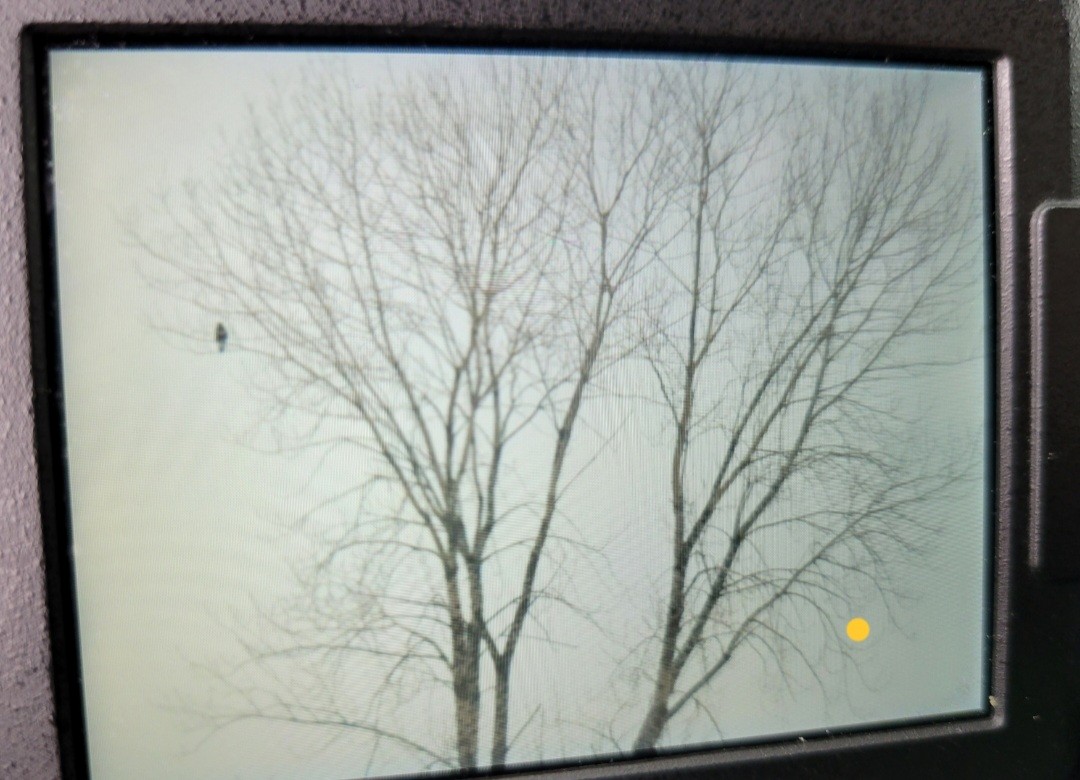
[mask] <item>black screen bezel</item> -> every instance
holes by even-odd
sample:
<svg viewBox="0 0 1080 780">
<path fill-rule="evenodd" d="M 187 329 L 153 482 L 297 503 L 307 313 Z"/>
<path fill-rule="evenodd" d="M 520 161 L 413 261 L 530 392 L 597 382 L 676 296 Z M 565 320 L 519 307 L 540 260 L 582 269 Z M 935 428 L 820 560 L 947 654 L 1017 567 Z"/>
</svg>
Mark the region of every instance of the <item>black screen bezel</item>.
<svg viewBox="0 0 1080 780">
<path fill-rule="evenodd" d="M 49 55 L 55 51 L 142 50 L 182 52 L 216 49 L 274 51 L 297 51 L 318 46 L 319 50 L 355 46 L 377 51 L 378 42 L 325 38 L 299 45 L 292 39 L 247 34 L 241 43 L 214 34 L 191 38 L 163 31 L 151 34 L 62 34 L 43 37 L 35 47 L 40 152 L 45 171 L 53 168 L 53 142 L 49 119 L 50 85 Z M 64 402 L 54 192 L 50 181 L 43 181 L 44 247 L 40 279 L 46 310 L 44 314 L 50 426 L 48 448 L 65 458 L 67 453 Z M 768 735 L 722 744 L 692 744 L 661 749 L 654 754 L 673 758 L 703 753 L 734 753 L 736 748 L 766 749 L 786 743 L 801 744 L 843 734 L 857 738 L 884 731 L 946 725 L 964 730 L 994 727 L 988 702 L 984 700 L 982 712 L 867 723 L 832 729 L 816 729 L 792 735 Z M 996 300 L 994 181 L 991 160 L 993 145 L 991 62 L 980 61 L 978 52 L 946 63 L 922 58 L 808 58 L 787 53 L 776 60 L 785 63 L 961 67 L 981 71 L 984 100 L 983 108 L 987 257 L 984 280 L 991 301 Z M 76 776 L 89 775 L 87 728 L 82 687 L 70 681 L 83 678 L 79 641 L 66 641 L 54 649 L 54 663 L 67 669 L 64 681 L 56 683 L 75 757 Z M 996 445 L 996 330 L 993 316 L 987 326 L 988 351 L 986 428 L 988 505 L 985 558 L 988 578 L 984 607 L 989 624 L 994 613 L 993 566 L 997 520 L 995 507 Z M 543 52 L 541 39 L 527 34 L 501 38 L 498 50 L 484 37 L 463 36 L 445 31 L 429 31 L 420 37 L 400 36 L 394 40 L 394 51 L 424 46 L 440 53 L 477 51 L 510 54 Z M 62 624 L 55 633 L 67 637 L 79 637 L 74 559 L 69 555 L 55 555 L 53 605 Z M 47 527 L 47 550 L 59 554 L 73 547 L 73 522 L 66 468 L 53 472 L 54 513 Z M 587 47 L 550 49 L 558 53 L 603 53 L 628 56 L 731 55 L 731 50 L 685 46 L 676 52 L 653 40 L 631 41 L 623 37 L 620 48 L 592 42 Z M 601 753 L 593 757 L 557 760 L 544 765 L 514 764 L 506 771 L 512 775 L 556 768 L 585 767 L 628 758 Z M 993 647 L 986 641 L 983 658 L 983 689 L 989 691 L 995 661 Z M 484 770 L 452 774 L 485 775 Z M 769 56 L 759 47 L 752 56 Z"/>
<path fill-rule="evenodd" d="M 1059 150 L 1049 156 L 1065 168 L 1043 171 L 1042 190 L 1027 180 L 1030 162 L 1018 167 L 1014 152 L 1023 148 L 1023 135 L 1012 122 L 1011 106 L 1018 100 L 1018 56 L 995 44 L 957 34 L 955 42 L 914 45 L 909 31 L 899 42 L 842 40 L 856 31 L 840 31 L 835 38 L 809 31 L 806 22 L 794 22 L 794 33 L 776 36 L 634 29 L 583 30 L 558 23 L 544 26 L 407 24 L 357 27 L 304 22 L 304 11 L 295 12 L 290 24 L 131 25 L 71 24 L 37 25 L 23 29 L 23 103 L 30 294 L 41 516 L 46 561 L 56 714 L 65 777 L 85 777 L 87 771 L 77 653 L 69 545 L 69 515 L 64 462 L 62 400 L 51 230 L 45 92 L 39 88 L 48 49 L 61 46 L 326 45 L 351 44 L 613 49 L 643 52 L 747 53 L 793 57 L 987 66 L 996 130 L 987 155 L 994 197 L 992 243 L 999 279 L 992 283 L 997 319 L 995 433 L 995 547 L 989 689 L 997 704 L 987 716 L 862 730 L 840 737 L 830 735 L 624 762 L 609 767 L 593 764 L 568 772 L 576 776 L 684 774 L 703 777 L 722 765 L 737 777 L 764 771 L 772 773 L 826 771 L 831 775 L 901 776 L 941 765 L 928 759 L 945 748 L 958 761 L 966 753 L 991 770 L 1002 772 L 1003 763 L 984 760 L 1004 746 L 1020 747 L 1006 714 L 1018 709 L 1018 691 L 1008 678 L 1026 659 L 1017 657 L 1016 620 L 1009 620 L 1009 604 L 1028 582 L 1038 584 L 1015 551 L 1027 497 L 1018 494 L 1027 472 L 1021 434 L 1030 387 L 1022 380 L 1029 356 L 1024 322 L 1026 248 L 1018 237 L 1019 217 L 1041 199 L 1021 191 L 1025 182 L 1045 197 L 1058 193 L 1062 185 L 1046 188 L 1068 166 L 1067 132 Z M 1060 130 L 1041 126 L 1046 141 L 1063 138 Z M 955 3 L 972 25 L 973 3 Z M 851 23 L 866 17 L 843 1 Z M 1026 97 L 1058 89 L 1050 82 Z M 1076 746 L 1062 745 L 1071 757 Z M 1036 44 L 1025 38 L 1022 48 Z"/>
</svg>

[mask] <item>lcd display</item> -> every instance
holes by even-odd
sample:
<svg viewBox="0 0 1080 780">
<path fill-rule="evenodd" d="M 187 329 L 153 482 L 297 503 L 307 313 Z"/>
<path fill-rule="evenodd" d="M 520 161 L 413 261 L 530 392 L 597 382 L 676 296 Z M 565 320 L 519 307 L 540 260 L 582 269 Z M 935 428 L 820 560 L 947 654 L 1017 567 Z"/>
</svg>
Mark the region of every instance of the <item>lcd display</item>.
<svg viewBox="0 0 1080 780">
<path fill-rule="evenodd" d="M 89 761 L 93 778 L 341 778 L 571 763 L 979 715 L 987 711 L 992 388 L 986 74 L 982 68 L 740 58 L 471 50 L 55 49 L 48 58 L 58 311 L 77 614 Z"/>
</svg>

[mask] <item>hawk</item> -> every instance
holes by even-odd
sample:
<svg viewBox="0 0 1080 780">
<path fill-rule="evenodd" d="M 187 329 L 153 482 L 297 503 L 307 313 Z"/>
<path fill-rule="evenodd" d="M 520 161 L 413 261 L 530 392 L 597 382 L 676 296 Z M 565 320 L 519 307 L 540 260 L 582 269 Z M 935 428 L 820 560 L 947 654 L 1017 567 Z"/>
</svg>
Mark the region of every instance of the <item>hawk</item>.
<svg viewBox="0 0 1080 780">
<path fill-rule="evenodd" d="M 218 346 L 219 352 L 224 352 L 228 338 L 228 333 L 223 323 L 219 322 L 216 327 L 215 332 L 215 339 Z"/>
</svg>

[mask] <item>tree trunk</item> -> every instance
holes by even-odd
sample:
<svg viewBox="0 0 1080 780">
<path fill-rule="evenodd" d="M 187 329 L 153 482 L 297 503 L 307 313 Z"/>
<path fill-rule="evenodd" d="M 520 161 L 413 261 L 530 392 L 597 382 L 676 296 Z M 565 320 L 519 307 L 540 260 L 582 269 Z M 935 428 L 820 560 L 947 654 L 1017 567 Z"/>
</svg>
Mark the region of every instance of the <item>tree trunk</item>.
<svg viewBox="0 0 1080 780">
<path fill-rule="evenodd" d="M 447 558 L 444 562 L 452 648 L 452 683 L 454 695 L 458 761 L 460 769 L 474 768 L 477 764 L 480 705 L 479 665 L 480 661 L 480 632 L 477 623 L 465 618 L 458 588 L 457 550 L 462 540 L 458 537 L 451 536 Z M 452 516 L 443 524 L 450 529 L 457 529 L 456 518 Z"/>
<path fill-rule="evenodd" d="M 495 667 L 496 678 L 495 683 L 495 706 L 491 762 L 493 768 L 497 769 L 505 766 L 508 749 L 508 718 L 510 673 L 511 665 L 510 658 L 505 656 L 497 660 Z"/>
<path fill-rule="evenodd" d="M 672 688 L 672 676 L 669 669 L 660 671 L 654 690 L 651 702 L 634 744 L 634 750 L 639 751 L 647 751 L 655 749 L 657 743 L 669 718 L 668 703 Z"/>
<path fill-rule="evenodd" d="M 477 764 L 480 705 L 479 670 L 479 638 L 474 628 L 468 625 L 463 625 L 453 638 L 454 650 L 453 684 L 455 703 L 458 760 L 461 768 L 474 768 Z"/>
</svg>

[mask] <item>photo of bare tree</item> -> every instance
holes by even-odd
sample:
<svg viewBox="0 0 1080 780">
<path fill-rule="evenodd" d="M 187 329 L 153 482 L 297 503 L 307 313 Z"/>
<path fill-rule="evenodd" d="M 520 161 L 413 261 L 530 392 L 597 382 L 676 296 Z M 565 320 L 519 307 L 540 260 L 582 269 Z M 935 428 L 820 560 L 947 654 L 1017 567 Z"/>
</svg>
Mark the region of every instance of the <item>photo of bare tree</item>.
<svg viewBox="0 0 1080 780">
<path fill-rule="evenodd" d="M 944 143 L 920 139 L 920 124 L 925 121 L 925 86 L 903 81 L 888 94 L 863 94 L 849 81 L 823 103 L 807 108 L 804 134 L 793 141 L 794 160 L 781 179 L 780 209 L 758 236 L 739 229 L 755 220 L 740 210 L 738 188 L 755 139 L 733 138 L 725 131 L 724 95 L 705 95 L 686 110 L 694 119 L 685 181 L 698 194 L 691 207 L 693 252 L 690 267 L 676 274 L 679 293 L 690 300 L 660 322 L 648 359 L 674 427 L 670 463 L 672 531 L 670 591 L 650 705 L 634 745 L 639 749 L 654 748 L 668 720 L 701 697 L 741 645 L 756 641 L 769 653 L 782 643 L 799 654 L 800 640 L 777 613 L 786 602 L 797 602 L 800 611 L 825 611 L 844 573 L 866 578 L 873 586 L 887 588 L 889 564 L 909 553 L 926 529 L 914 509 L 964 476 L 964 468 L 925 467 L 926 454 L 896 448 L 889 407 L 878 389 L 918 369 L 927 358 L 905 354 L 903 343 L 942 326 L 940 313 L 972 290 L 970 251 L 978 226 L 971 211 L 970 180 L 952 178 L 943 165 Z M 722 392 L 735 403 L 710 396 L 708 371 L 729 369 L 731 352 L 759 348 Z M 806 545 L 783 564 L 752 548 L 769 535 L 797 535 Z M 803 479 L 833 495 L 808 507 L 788 498 L 788 485 Z M 755 336 L 735 322 L 762 302 L 773 317 L 754 312 Z M 830 209 L 831 201 L 845 204 L 839 213 Z"/>
<path fill-rule="evenodd" d="M 126 254 L 129 298 L 88 296 L 66 234 L 84 161 L 64 134 L 102 143 L 86 126 L 65 131 L 65 108 L 96 78 L 93 55 L 60 54 L 54 64 L 59 246 L 71 428 L 74 528 L 86 527 L 85 557 L 77 563 L 88 680 L 108 678 L 92 637 L 172 614 L 203 627 L 215 598 L 230 608 L 211 644 L 183 641 L 183 683 L 159 687 L 154 707 L 195 723 L 193 757 L 257 732 L 270 753 L 288 744 L 311 776 L 359 776 L 515 766 L 668 750 L 764 735 L 980 710 L 984 693 L 981 642 L 986 561 L 987 251 L 980 72 L 690 58 L 358 52 L 307 54 L 266 80 L 235 78 L 244 106 L 222 97 L 197 135 L 218 132 L 214 165 L 153 173 L 107 234 Z M 122 377 L 79 349 L 83 309 L 130 306 L 161 379 L 142 379 L 143 425 L 126 433 L 131 458 L 163 464 L 121 488 L 88 465 L 101 415 L 80 404 L 77 387 Z M 137 489 L 176 523 L 131 525 L 110 548 L 150 534 L 139 548 L 196 549 L 222 565 L 154 567 L 169 596 L 126 614 L 98 592 L 91 507 L 102 484 L 114 509 Z M 892 656 L 921 646 L 961 681 L 942 694 L 919 688 L 911 702 L 879 693 L 888 686 L 912 688 Z M 754 680 L 781 681 L 801 703 L 755 704 Z M 183 52 L 170 52 L 174 91 L 198 81 Z M 843 634 L 848 619 L 866 613 L 875 629 L 865 645 Z M 272 775 L 252 757 L 225 768 L 220 776 Z M 91 760 L 111 761 L 106 728 L 96 743 L 90 704 Z M 256 529 L 288 527 L 271 551 Z M 285 55 L 244 53 L 254 70 Z M 961 579 L 954 601 L 926 600 Z M 305 743 L 340 761 L 321 768 Z M 115 54 L 112 79 L 137 65 Z M 892 651 L 876 643 L 889 625 L 897 636 Z M 171 417 L 167 435 L 139 433 Z M 224 568 L 252 572 L 227 585 Z M 192 140 L 190 159 L 209 154 Z"/>
</svg>

